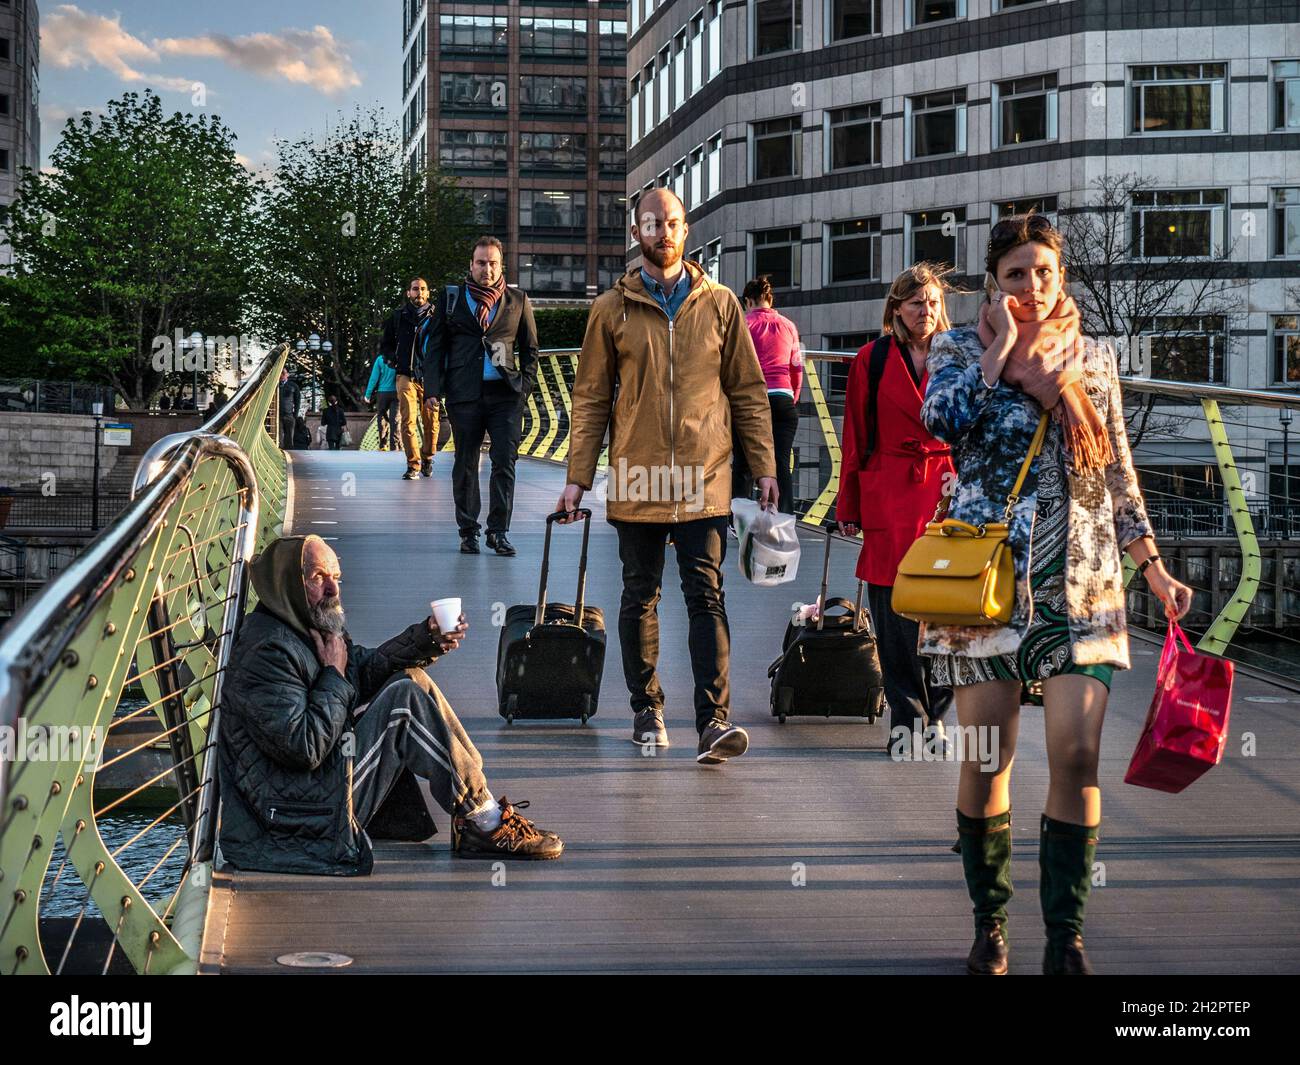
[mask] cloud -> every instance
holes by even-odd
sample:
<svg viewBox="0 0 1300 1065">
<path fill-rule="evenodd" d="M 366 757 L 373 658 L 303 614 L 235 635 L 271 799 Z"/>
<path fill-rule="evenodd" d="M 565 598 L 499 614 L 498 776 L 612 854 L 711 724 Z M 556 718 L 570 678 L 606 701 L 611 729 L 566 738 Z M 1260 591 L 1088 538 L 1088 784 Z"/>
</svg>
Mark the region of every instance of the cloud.
<svg viewBox="0 0 1300 1065">
<path fill-rule="evenodd" d="M 136 69 L 136 64 L 157 62 L 160 58 L 157 50 L 123 29 L 119 17 L 109 18 L 83 11 L 75 5 L 65 4 L 58 7 L 45 19 L 41 33 L 42 61 L 61 68 L 100 66 L 127 83 L 143 82 L 178 91 L 191 92 L 192 79 L 147 73 Z"/>
<path fill-rule="evenodd" d="M 220 59 L 233 67 L 267 78 L 312 86 L 329 95 L 336 95 L 360 85 L 361 81 L 349 56 L 327 27 L 318 25 L 310 29 L 288 29 L 275 33 L 257 33 L 234 37 L 212 33 L 194 37 L 161 39 L 154 42 L 160 53 L 169 55 Z"/>
<path fill-rule="evenodd" d="M 212 33 L 183 38 L 161 38 L 147 42 L 122 28 L 120 16 L 110 18 L 84 11 L 74 4 L 57 6 L 42 25 L 42 60 L 60 68 L 99 66 L 127 83 L 143 82 L 181 92 L 191 92 L 195 78 L 145 72 L 139 67 L 162 62 L 165 57 L 214 59 L 261 77 L 312 86 L 328 95 L 337 95 L 362 84 L 349 55 L 327 27 L 318 25 L 310 29 L 286 29 L 276 33 L 257 33 L 235 37 Z"/>
</svg>

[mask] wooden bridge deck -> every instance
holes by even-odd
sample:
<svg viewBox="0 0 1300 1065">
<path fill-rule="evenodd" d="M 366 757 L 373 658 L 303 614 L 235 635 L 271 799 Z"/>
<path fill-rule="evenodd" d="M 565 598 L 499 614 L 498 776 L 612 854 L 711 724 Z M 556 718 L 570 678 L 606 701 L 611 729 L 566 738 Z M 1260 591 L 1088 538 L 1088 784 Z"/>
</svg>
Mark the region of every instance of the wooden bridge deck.
<svg viewBox="0 0 1300 1065">
<path fill-rule="evenodd" d="M 766 668 L 778 648 L 791 602 L 816 597 L 816 538 L 809 539 L 800 581 L 765 591 L 744 583 L 729 552 L 726 589 L 731 626 L 734 717 L 751 731 L 752 750 L 737 762 L 709 769 L 695 764 L 684 608 L 670 557 L 660 612 L 671 749 L 648 759 L 632 744 L 617 641 L 612 630 L 600 711 L 589 725 L 505 724 L 495 712 L 493 605 L 534 601 L 544 516 L 560 493 L 562 468 L 521 459 L 513 537 L 519 557 L 461 556 L 452 515 L 448 455 L 439 456 L 433 479 L 404 483 L 400 455 L 308 452 L 294 454 L 294 530 L 337 538 L 351 632 L 362 643 L 376 643 L 427 612 L 430 598 L 461 593 L 471 627 L 463 648 L 431 669 L 483 754 L 493 792 L 532 801 L 537 822 L 562 834 L 568 848 L 560 862 L 505 864 L 505 883 L 494 883 L 492 864 L 451 858 L 445 814 L 432 844 L 379 844 L 374 875 L 348 880 L 229 872 L 216 875 L 202 959 L 203 972 L 287 972 L 276 956 L 306 949 L 339 952 L 355 959 L 345 972 L 728 971 L 957 973 L 969 944 L 970 916 L 954 840 L 955 763 L 891 763 L 882 752 L 884 729 L 844 720 L 777 723 L 768 715 Z M 1104 741 L 1102 772 L 1105 814 L 1100 851 L 1106 884 L 1093 890 L 1086 935 L 1096 967 L 1106 973 L 1300 972 L 1300 698 L 1251 678 L 1239 677 L 1226 762 L 1180 796 L 1127 787 L 1121 781 L 1152 691 L 1156 647 L 1135 639 L 1135 669 L 1117 676 Z M 1037 824 L 1047 784 L 1040 711 L 1026 710 L 1013 784 L 1015 897 L 1011 903 L 1012 972 L 1036 972 L 1043 942 L 1037 900 Z M 594 522 L 588 597 L 615 624 L 619 586 L 616 540 L 603 519 Z M 578 533 L 561 528 L 553 556 L 552 596 L 571 601 Z M 852 588 L 852 550 L 842 546 L 833 559 L 833 590 Z M 1257 754 L 1241 756 L 1241 738 L 1254 733 Z"/>
</svg>

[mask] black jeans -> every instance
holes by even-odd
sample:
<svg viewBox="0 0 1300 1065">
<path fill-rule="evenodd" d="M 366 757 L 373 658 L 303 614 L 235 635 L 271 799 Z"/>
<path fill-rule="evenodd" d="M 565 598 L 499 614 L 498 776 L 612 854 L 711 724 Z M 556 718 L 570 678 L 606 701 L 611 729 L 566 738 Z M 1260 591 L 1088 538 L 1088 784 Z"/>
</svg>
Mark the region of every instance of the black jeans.
<svg viewBox="0 0 1300 1065">
<path fill-rule="evenodd" d="M 505 382 L 484 382 L 480 400 L 446 404 L 453 431 L 455 450 L 452 478 L 457 524 L 462 537 L 478 535 L 481 500 L 478 475 L 481 448 L 485 432 L 490 436 L 489 456 L 491 461 L 490 496 L 487 526 L 488 533 L 506 533 L 510 528 L 515 482 L 515 469 L 522 428 L 522 407 L 519 394 Z"/>
<path fill-rule="evenodd" d="M 777 484 L 779 495 L 778 512 L 794 514 L 794 499 L 793 480 L 790 465 L 793 444 L 797 431 L 799 419 L 796 405 L 791 397 L 782 393 L 768 393 L 773 429 Z M 740 439 L 733 429 L 733 455 L 732 498 L 752 499 L 754 483 L 752 473 Z"/>
<path fill-rule="evenodd" d="M 398 397 L 396 392 L 378 392 L 376 396 L 377 428 L 380 448 L 399 448 L 397 432 Z"/>
<path fill-rule="evenodd" d="M 886 698 L 890 706 L 890 729 L 903 726 L 912 731 L 915 719 L 921 718 L 926 725 L 942 721 L 953 701 L 952 688 L 933 686 L 930 682 L 933 661 L 931 656 L 917 654 L 920 624 L 895 613 L 892 608 L 892 586 L 882 586 L 868 583 L 867 587 L 868 605 L 875 630 L 884 679 Z"/>
<path fill-rule="evenodd" d="M 729 631 L 724 602 L 722 568 L 726 550 L 727 517 L 716 517 L 676 523 L 649 523 L 609 520 L 617 531 L 623 571 L 623 589 L 619 619 L 619 636 L 624 672 L 633 712 L 665 705 L 656 669 L 659 652 L 659 630 L 657 607 L 661 593 L 667 536 L 672 535 L 689 619 L 688 644 L 694 681 L 694 704 L 697 732 L 714 719 L 726 721 L 729 713 Z"/>
</svg>

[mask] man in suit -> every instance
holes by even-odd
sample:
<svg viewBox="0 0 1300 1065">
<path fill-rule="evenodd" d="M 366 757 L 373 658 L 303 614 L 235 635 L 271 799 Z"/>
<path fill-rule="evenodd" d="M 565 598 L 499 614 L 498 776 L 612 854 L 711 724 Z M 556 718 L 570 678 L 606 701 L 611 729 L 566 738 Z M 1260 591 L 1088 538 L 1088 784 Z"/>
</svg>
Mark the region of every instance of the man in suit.
<svg viewBox="0 0 1300 1065">
<path fill-rule="evenodd" d="M 473 248 L 468 277 L 459 285 L 446 285 L 433 316 L 425 364 L 424 402 L 435 405 L 443 394 L 454 437 L 453 492 L 462 553 L 478 554 L 481 504 L 478 475 L 480 452 L 485 432 L 490 436 L 491 477 L 486 545 L 498 554 L 511 556 L 517 553 L 507 538 L 513 505 L 516 460 L 521 437 L 523 408 L 538 373 L 538 344 L 534 315 L 527 295 L 517 287 L 508 287 L 504 281 L 502 243 L 494 236 L 482 236 Z"/>
</svg>

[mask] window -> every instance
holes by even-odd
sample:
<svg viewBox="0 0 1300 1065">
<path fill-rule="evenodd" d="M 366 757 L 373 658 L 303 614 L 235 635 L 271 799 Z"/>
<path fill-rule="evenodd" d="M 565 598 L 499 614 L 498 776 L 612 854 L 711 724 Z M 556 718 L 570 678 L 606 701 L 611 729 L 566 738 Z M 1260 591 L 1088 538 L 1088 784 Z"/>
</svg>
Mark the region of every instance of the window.
<svg viewBox="0 0 1300 1065">
<path fill-rule="evenodd" d="M 701 264 L 711 279 L 718 283 L 719 279 L 721 250 L 721 239 L 716 239 L 706 244 L 704 252 L 704 258 Z M 798 250 L 796 247 L 796 258 Z"/>
<path fill-rule="evenodd" d="M 1136 66 L 1131 68 L 1131 134 L 1149 134 L 1200 132 L 1222 132 L 1225 128 L 1226 64 L 1220 63 Z"/>
<path fill-rule="evenodd" d="M 0 61 L 8 61 L 11 57 L 11 50 L 10 39 L 5 37 L 0 37 Z"/>
<path fill-rule="evenodd" d="M 624 260 L 619 256 L 599 256 L 598 261 L 598 287 L 600 292 L 612 287 L 624 271 L 625 265 Z"/>
<path fill-rule="evenodd" d="M 673 90 L 675 106 L 680 107 L 687 98 L 687 69 L 688 65 L 687 46 L 687 31 L 684 27 L 674 38 L 673 46 L 674 56 L 673 62 L 674 80 Z"/>
<path fill-rule="evenodd" d="M 520 105 L 523 110 L 536 111 L 555 111 L 585 114 L 587 107 L 587 78 L 582 76 L 537 75 L 521 75 L 520 80 Z"/>
<path fill-rule="evenodd" d="M 1226 355 L 1227 341 L 1224 318 L 1220 316 L 1189 317 L 1157 316 L 1153 322 L 1151 350 L 1152 354 L 1152 376 L 1161 379 L 1202 383 L 1226 384 Z"/>
<path fill-rule="evenodd" d="M 1280 130 L 1300 130 L 1300 60 L 1275 61 L 1272 65 L 1273 93 L 1273 128 Z"/>
<path fill-rule="evenodd" d="M 403 78 L 403 94 L 409 89 L 422 65 L 425 58 L 425 48 L 426 38 L 422 28 L 421 32 L 414 38 L 405 58 Z"/>
<path fill-rule="evenodd" d="M 947 208 L 909 214 L 908 219 L 909 244 L 908 251 L 908 263 L 929 261 L 957 267 L 959 272 L 965 268 L 965 244 L 966 212 L 964 207 Z"/>
<path fill-rule="evenodd" d="M 473 208 L 475 225 L 485 230 L 504 233 L 508 226 L 508 192 L 504 189 L 480 188 L 467 188 L 465 192 L 469 195 Z"/>
<path fill-rule="evenodd" d="M 10 95 L 0 93 L 0 115 L 9 115 L 11 111 L 10 99 Z"/>
<path fill-rule="evenodd" d="M 616 173 L 620 175 L 626 171 L 626 161 L 627 139 L 625 134 L 618 134 L 600 133 L 599 138 L 599 167 L 602 173 Z"/>
<path fill-rule="evenodd" d="M 967 0 L 909 0 L 908 8 L 912 26 L 916 26 L 953 19 L 966 17 Z"/>
<path fill-rule="evenodd" d="M 671 170 L 666 170 L 661 172 L 656 180 L 656 186 L 662 188 L 666 188 L 670 185 Z"/>
<path fill-rule="evenodd" d="M 908 98 L 910 144 L 909 159 L 966 153 L 966 89 L 957 89 Z"/>
<path fill-rule="evenodd" d="M 690 32 L 689 50 L 690 54 L 690 91 L 692 95 L 701 88 L 703 83 L 704 16 L 703 9 L 692 17 L 689 28 Z"/>
<path fill-rule="evenodd" d="M 630 106 L 629 125 L 631 144 L 636 144 L 641 137 L 641 119 L 640 106 L 641 102 L 640 89 L 640 76 L 636 75 L 631 79 L 629 91 L 629 102 Z"/>
<path fill-rule="evenodd" d="M 769 274 L 773 289 L 784 289 L 799 288 L 801 281 L 801 239 L 800 226 L 757 231 L 752 233 L 753 253 L 751 276 Z"/>
<path fill-rule="evenodd" d="M 754 55 L 759 56 L 786 51 L 797 50 L 802 47 L 802 0 L 753 0 L 753 25 Z M 712 54 L 713 44 L 711 39 L 709 48 Z M 718 35 L 711 33 L 711 38 Z"/>
<path fill-rule="evenodd" d="M 630 11 L 629 15 L 630 25 L 630 35 L 637 32 L 641 24 L 641 0 L 630 0 Z"/>
<path fill-rule="evenodd" d="M 868 105 L 827 111 L 829 157 L 826 168 L 834 170 L 881 164 L 882 131 L 881 104 L 876 103 Z"/>
<path fill-rule="evenodd" d="M 439 167 L 446 169 L 505 170 L 507 163 L 508 133 L 504 130 L 469 130 L 444 128 L 440 130 Z"/>
<path fill-rule="evenodd" d="M 519 283 L 520 287 L 531 293 L 585 293 L 586 279 L 586 256 L 579 254 L 556 254 L 524 252 L 520 254 Z"/>
<path fill-rule="evenodd" d="M 585 57 L 587 52 L 587 21 L 582 19 L 562 19 L 522 17 L 519 21 L 519 31 L 521 36 L 520 53 L 533 56 L 574 57 Z"/>
<path fill-rule="evenodd" d="M 703 200 L 705 161 L 706 161 L 704 145 L 700 145 L 691 151 L 689 157 L 687 190 L 688 194 L 686 202 L 688 209 L 692 209 L 701 204 Z"/>
<path fill-rule="evenodd" d="M 1273 233 L 1272 255 L 1276 257 L 1300 257 L 1300 187 L 1288 187 L 1272 189 L 1273 203 L 1272 209 Z"/>
<path fill-rule="evenodd" d="M 655 64 L 653 60 L 644 67 L 642 74 L 642 83 L 644 90 L 643 102 L 644 114 L 644 134 L 648 135 L 652 130 L 655 124 Z"/>
<path fill-rule="evenodd" d="M 601 191 L 597 197 L 597 228 L 604 233 L 612 232 L 621 234 L 627 215 L 627 198 L 617 193 Z"/>
<path fill-rule="evenodd" d="M 721 165 L 722 135 L 719 131 L 707 142 L 707 164 L 708 188 L 707 197 L 711 198 L 721 192 L 722 185 Z"/>
<path fill-rule="evenodd" d="M 1054 196 L 1039 196 L 999 202 L 992 205 L 992 223 L 994 224 L 1004 218 L 1025 214 L 1043 214 L 1056 226 L 1057 222 L 1058 197 Z"/>
<path fill-rule="evenodd" d="M 774 178 L 799 176 L 801 168 L 802 138 L 799 115 L 788 118 L 778 119 L 751 124 L 753 143 L 753 180 L 764 180 Z"/>
<path fill-rule="evenodd" d="M 657 88 L 659 121 L 665 121 L 671 112 L 669 95 L 671 71 L 671 46 L 665 46 L 658 54 Z"/>
<path fill-rule="evenodd" d="M 1208 257 L 1223 253 L 1226 194 L 1224 190 L 1159 190 L 1134 192 L 1132 199 L 1132 255 L 1136 258 L 1163 258 Z"/>
<path fill-rule="evenodd" d="M 10 149 L 0 149 L 0 172 L 9 173 L 11 168 L 10 163 Z"/>
<path fill-rule="evenodd" d="M 598 24 L 599 40 L 598 46 L 600 59 L 624 59 L 626 55 L 627 21 L 612 21 L 600 20 Z"/>
<path fill-rule="evenodd" d="M 881 218 L 865 218 L 827 224 L 827 278 L 829 283 L 860 282 L 879 279 L 880 269 Z"/>
<path fill-rule="evenodd" d="M 1053 73 L 1001 82 L 995 85 L 995 116 L 994 145 L 1000 147 L 1057 139 L 1057 75 Z"/>
<path fill-rule="evenodd" d="M 879 33 L 881 25 L 881 0 L 829 0 L 830 20 L 828 40 L 831 42 Z"/>
<path fill-rule="evenodd" d="M 1300 386 L 1300 315 L 1276 315 L 1271 317 L 1271 326 L 1273 361 L 1273 384 Z"/>
<path fill-rule="evenodd" d="M 687 160 L 684 156 L 673 165 L 672 188 L 675 195 L 685 204 L 687 192 Z"/>
<path fill-rule="evenodd" d="M 876 338 L 877 334 L 869 332 L 854 332 L 850 333 L 828 334 L 823 338 L 827 350 L 834 352 L 856 352 Z"/>
<path fill-rule="evenodd" d="M 520 195 L 519 223 L 521 227 L 554 231 L 571 231 L 585 235 L 586 223 L 586 191 L 559 191 L 532 189 L 521 189 Z"/>
<path fill-rule="evenodd" d="M 562 132 L 521 132 L 520 137 L 520 152 L 518 164 L 521 170 L 572 171 L 585 171 L 587 163 L 587 135 Z"/>
<path fill-rule="evenodd" d="M 472 16 L 468 15 L 440 15 L 441 52 L 445 54 L 458 52 L 493 53 L 504 56 L 508 54 L 508 20 L 504 17 Z"/>
<path fill-rule="evenodd" d="M 710 0 L 708 7 L 708 80 L 711 80 L 721 72 L 722 6 L 720 0 Z M 796 6 L 795 13 L 796 23 L 801 19 L 801 0 L 793 0 Z M 794 47 L 800 47 L 798 43 Z"/>
<path fill-rule="evenodd" d="M 504 77 L 487 74 L 462 73 L 442 73 L 439 78 L 441 107 L 446 110 L 504 110 L 506 106 L 505 81 Z"/>
</svg>

